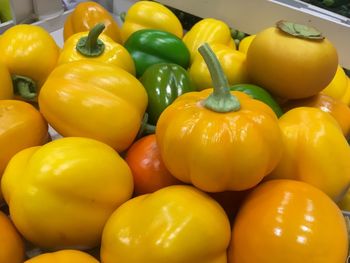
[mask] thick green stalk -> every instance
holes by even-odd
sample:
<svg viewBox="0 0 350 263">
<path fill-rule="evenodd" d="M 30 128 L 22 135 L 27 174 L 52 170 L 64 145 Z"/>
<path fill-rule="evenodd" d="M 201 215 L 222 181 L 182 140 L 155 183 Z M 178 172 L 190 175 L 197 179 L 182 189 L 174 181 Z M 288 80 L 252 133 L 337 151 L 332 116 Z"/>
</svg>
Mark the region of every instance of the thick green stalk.
<svg viewBox="0 0 350 263">
<path fill-rule="evenodd" d="M 105 25 L 102 23 L 98 23 L 97 25 L 90 30 L 88 35 L 89 36 L 80 38 L 76 46 L 77 51 L 84 56 L 89 57 L 95 57 L 100 56 L 104 51 L 105 47 L 104 42 L 97 38 L 99 37 L 99 36 L 105 28 Z"/>
<path fill-rule="evenodd" d="M 238 111 L 240 108 L 240 103 L 236 97 L 230 93 L 229 85 L 228 81 L 218 60 L 216 56 L 207 43 L 205 43 L 199 47 L 198 51 L 202 56 L 209 70 L 214 88 L 213 92 L 204 102 L 205 107 L 216 112 L 224 113 L 225 112 Z"/>
<path fill-rule="evenodd" d="M 18 75 L 13 75 L 12 78 L 13 85 L 14 89 L 14 93 L 19 96 L 25 100 L 33 100 L 37 95 L 37 87 L 35 82 L 31 79 L 30 78 Z"/>
</svg>

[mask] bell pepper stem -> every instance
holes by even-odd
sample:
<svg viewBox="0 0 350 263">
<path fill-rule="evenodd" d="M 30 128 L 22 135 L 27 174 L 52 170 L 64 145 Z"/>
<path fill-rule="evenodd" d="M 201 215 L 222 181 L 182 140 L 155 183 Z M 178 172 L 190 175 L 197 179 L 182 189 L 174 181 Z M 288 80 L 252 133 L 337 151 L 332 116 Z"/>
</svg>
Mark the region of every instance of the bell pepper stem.
<svg viewBox="0 0 350 263">
<path fill-rule="evenodd" d="M 156 127 L 155 125 L 147 124 L 146 125 L 144 130 L 144 134 L 151 134 L 155 133 Z"/>
<path fill-rule="evenodd" d="M 33 100 L 37 95 L 37 87 L 35 82 L 31 79 L 27 77 L 17 75 L 13 75 L 12 78 L 13 85 L 15 94 L 18 95 L 25 100 Z"/>
<path fill-rule="evenodd" d="M 145 113 L 141 122 L 141 125 L 138 133 L 136 137 L 137 139 L 140 138 L 145 135 L 150 134 L 154 134 L 156 129 L 156 126 L 154 125 L 148 124 L 148 113 Z"/>
<path fill-rule="evenodd" d="M 89 31 L 88 36 L 80 38 L 76 46 L 77 51 L 84 56 L 89 57 L 96 57 L 101 55 L 104 51 L 105 46 L 103 42 L 98 38 L 105 28 L 105 27 L 104 23 L 98 23 Z"/>
<path fill-rule="evenodd" d="M 120 20 L 123 22 L 125 22 L 126 12 L 121 12 L 119 16 Z"/>
<path fill-rule="evenodd" d="M 206 42 L 197 49 L 202 56 L 209 70 L 214 88 L 212 93 L 204 102 L 204 106 L 209 109 L 216 112 L 222 113 L 227 112 L 238 111 L 240 108 L 240 103 L 236 97 L 230 93 L 229 84 L 218 59 L 208 44 Z"/>
</svg>

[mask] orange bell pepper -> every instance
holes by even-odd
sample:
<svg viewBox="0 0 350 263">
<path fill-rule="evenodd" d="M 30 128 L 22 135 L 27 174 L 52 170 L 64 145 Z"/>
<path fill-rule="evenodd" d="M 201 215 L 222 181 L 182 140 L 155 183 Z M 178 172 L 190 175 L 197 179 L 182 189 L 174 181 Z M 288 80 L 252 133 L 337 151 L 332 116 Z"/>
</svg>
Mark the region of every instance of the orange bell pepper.
<svg viewBox="0 0 350 263">
<path fill-rule="evenodd" d="M 114 40 L 116 43 L 121 43 L 120 29 L 117 23 L 111 14 L 101 5 L 95 2 L 91 1 L 87 1 L 78 4 L 74 10 L 68 17 L 65 22 L 63 32 L 65 41 L 72 35 L 76 33 L 88 31 L 93 28 L 96 24 L 101 22 L 104 23 L 105 27 L 104 33 Z"/>
<path fill-rule="evenodd" d="M 321 191 L 309 184 L 292 180 L 273 180 L 257 186 L 245 199 L 239 211 L 233 226 L 231 242 L 228 251 L 229 259 L 227 263 L 297 263 L 301 262 L 324 263 L 343 263 L 347 261 L 348 245 L 348 236 L 346 224 L 341 211 L 331 199 Z"/>
<path fill-rule="evenodd" d="M 30 147 L 45 144 L 48 140 L 48 126 L 42 115 L 29 103 L 18 100 L 0 100 L 0 175 L 0 179 L 10 159 L 18 152 L 23 149 Z M 1 198 L 1 190 L 0 192 L 0 200 Z"/>
<path fill-rule="evenodd" d="M 193 184 L 204 191 L 213 192 L 219 192 L 227 190 L 243 190 L 251 188 L 258 184 L 277 164 L 282 153 L 282 139 L 276 116 L 270 107 L 261 101 L 255 100 L 242 92 L 234 91 L 230 92 L 227 80 L 223 73 L 218 60 L 207 43 L 199 49 L 203 54 L 213 78 L 214 90 L 206 89 L 200 92 L 192 92 L 183 94 L 162 112 L 157 124 L 156 131 L 157 140 L 162 158 L 166 166 L 173 176 L 184 182 Z"/>
<path fill-rule="evenodd" d="M 0 263 L 23 263 L 25 256 L 25 244 L 17 230 L 7 215 L 0 211 L 0 248 L 1 246 L 0 253 Z"/>
</svg>

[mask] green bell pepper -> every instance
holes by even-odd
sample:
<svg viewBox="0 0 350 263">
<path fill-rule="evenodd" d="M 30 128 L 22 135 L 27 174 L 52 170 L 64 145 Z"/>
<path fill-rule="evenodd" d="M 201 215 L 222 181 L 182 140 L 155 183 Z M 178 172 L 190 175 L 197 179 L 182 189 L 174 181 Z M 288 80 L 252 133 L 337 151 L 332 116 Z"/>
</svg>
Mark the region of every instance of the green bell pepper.
<svg viewBox="0 0 350 263">
<path fill-rule="evenodd" d="M 269 93 L 264 89 L 258 86 L 251 84 L 237 84 L 230 87 L 230 90 L 235 91 L 240 91 L 245 93 L 250 96 L 254 99 L 259 100 L 263 102 L 269 106 L 275 113 L 277 117 L 279 117 L 283 115 L 283 111 L 279 105 Z"/>
<path fill-rule="evenodd" d="M 195 87 L 193 86 L 188 73 L 184 68 L 176 64 L 170 63 L 159 63 L 148 67 L 140 79 L 147 92 L 148 96 L 148 106 L 147 110 L 148 116 L 148 123 L 155 125 L 160 115 L 166 107 L 170 105 L 177 97 L 187 92 L 195 91 Z"/>
<path fill-rule="evenodd" d="M 0 0 L 0 17 L 1 23 L 3 23 L 11 20 L 12 19 L 12 15 L 10 3 L 10 0 Z"/>
<path fill-rule="evenodd" d="M 164 62 L 178 64 L 184 68 L 188 67 L 190 60 L 190 53 L 188 49 L 181 39 L 171 33 L 159 30 L 151 29 L 143 29 L 133 33 L 124 44 L 125 47 L 131 55 L 135 63 L 136 71 L 136 76 L 140 77 L 148 67 L 155 64 Z"/>
</svg>

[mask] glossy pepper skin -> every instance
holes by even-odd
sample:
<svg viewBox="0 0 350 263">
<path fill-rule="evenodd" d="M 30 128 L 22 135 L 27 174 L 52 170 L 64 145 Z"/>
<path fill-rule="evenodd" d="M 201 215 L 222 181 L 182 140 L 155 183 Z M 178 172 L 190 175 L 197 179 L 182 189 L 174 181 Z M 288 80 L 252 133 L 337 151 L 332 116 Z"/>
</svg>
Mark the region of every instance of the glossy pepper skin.
<svg viewBox="0 0 350 263">
<path fill-rule="evenodd" d="M 209 192 L 220 192 L 228 190 L 244 190 L 255 186 L 278 164 L 282 151 L 282 139 L 276 116 L 272 110 L 264 103 L 253 99 L 241 92 L 229 91 L 229 86 L 217 60 L 207 44 L 201 47 L 213 78 L 214 86 L 214 91 L 207 89 L 200 92 L 193 92 L 182 95 L 163 111 L 158 121 L 156 128 L 157 141 L 164 164 L 175 177 L 186 183 L 191 183 L 200 189 Z"/>
<path fill-rule="evenodd" d="M 283 112 L 280 106 L 279 105 L 271 95 L 271 94 L 264 89 L 256 85 L 250 84 L 237 84 L 230 87 L 231 92 L 232 91 L 240 91 L 250 96 L 254 99 L 260 100 L 261 101 L 268 105 L 275 113 L 277 117 L 278 117 L 282 116 Z"/>
<path fill-rule="evenodd" d="M 273 180 L 257 186 L 246 198 L 242 204 L 232 228 L 232 239 L 228 250 L 229 258 L 228 263 L 279 263 L 283 262 L 294 263 L 304 262 L 321 263 L 341 263 L 346 262 L 348 247 L 348 233 L 344 218 L 340 210 L 328 196 L 318 189 L 306 183 L 293 180 Z M 260 215 L 258 221 L 256 215 Z"/>
<path fill-rule="evenodd" d="M 185 69 L 180 66 L 176 64 L 168 63 L 160 63 L 151 66 L 145 71 L 140 80 L 147 92 L 148 96 L 148 105 L 147 109 L 148 117 L 148 123 L 155 125 L 160 115 L 164 110 L 167 107 L 179 96 L 185 93 L 195 90 L 188 73 Z"/>
<path fill-rule="evenodd" d="M 220 20 L 215 19 L 211 18 L 204 18 L 198 22 L 184 35 L 183 40 L 189 50 L 191 54 L 191 64 L 198 53 L 198 47 L 204 43 L 212 44 L 216 43 L 221 44 L 235 49 L 235 44 L 232 38 L 230 29 L 227 24 Z"/>
<path fill-rule="evenodd" d="M 130 53 L 134 61 L 136 69 L 136 76 L 140 77 L 149 66 L 162 62 L 169 63 L 174 63 L 179 65 L 186 69 L 189 65 L 190 55 L 188 49 L 180 38 L 168 32 L 154 29 L 143 29 L 132 34 L 125 43 L 124 46 Z"/>
<path fill-rule="evenodd" d="M 303 99 L 297 100 L 293 100 L 287 101 L 287 103 L 283 105 L 284 110 L 287 111 L 293 108 L 305 106 L 308 107 L 313 107 L 318 108 L 323 111 L 328 113 L 334 117 L 340 126 L 345 137 L 350 139 L 350 108 L 346 104 L 339 100 L 325 94 L 320 93 L 315 96 Z"/>
<path fill-rule="evenodd" d="M 75 137 L 70 137 L 52 141 L 42 146 L 28 148 L 16 154 L 11 160 L 2 178 L 1 185 L 5 200 L 9 206 L 11 218 L 19 231 L 27 240 L 40 247 L 50 249 L 60 249 L 68 247 L 93 248 L 99 244 L 104 224 L 114 210 L 131 197 L 133 189 L 133 181 L 130 169 L 124 160 L 110 147 L 102 142 L 87 138 Z"/>
<path fill-rule="evenodd" d="M 246 66 L 246 55 L 236 50 L 231 47 L 226 46 L 222 44 L 215 43 L 210 45 L 213 51 L 217 57 L 222 67 L 230 85 L 248 82 L 248 74 Z M 200 55 L 195 57 L 189 69 L 189 73 L 197 90 L 202 90 L 208 88 L 213 88 L 213 84 L 211 78 L 208 68 L 203 58 Z"/>
<path fill-rule="evenodd" d="M 181 39 L 183 35 L 183 28 L 181 23 L 172 11 L 165 6 L 159 3 L 151 1 L 138 1 L 131 6 L 126 13 L 125 20 L 121 28 L 121 36 L 124 43 L 134 32 L 143 29 L 157 29 L 161 30 L 166 31 L 175 35 Z"/>
<path fill-rule="evenodd" d="M 327 113 L 319 109 L 311 107 L 297 107 L 285 113 L 279 120 L 279 125 L 282 131 L 285 148 L 281 160 L 273 171 L 266 179 L 290 179 L 302 181 L 310 184 L 322 190 L 335 201 L 339 201 L 348 189 L 350 182 L 350 149 L 340 127 L 334 118 Z"/>
<path fill-rule="evenodd" d="M 105 26 L 104 34 L 108 35 L 112 39 L 117 43 L 121 43 L 120 29 L 117 23 L 111 14 L 101 5 L 95 2 L 91 1 L 87 1 L 78 4 L 72 13 L 68 17 L 65 22 L 64 27 L 64 40 L 66 41 L 68 38 L 76 33 L 88 31 L 92 29 L 95 25 L 102 22 Z"/>
<path fill-rule="evenodd" d="M 101 34 L 105 27 L 103 23 L 99 23 L 88 32 L 83 32 L 77 33 L 73 35 L 66 40 L 59 56 L 57 64 L 59 65 L 64 63 L 68 63 L 74 61 L 86 59 L 94 60 L 102 62 L 111 64 L 122 68 L 135 76 L 135 66 L 132 58 L 126 49 L 122 45 L 115 42 L 109 37 L 105 34 Z"/>
<path fill-rule="evenodd" d="M 47 123 L 39 111 L 30 104 L 26 102 L 17 100 L 0 100 L 0 175 L 0 179 L 10 159 L 18 152 L 29 147 L 41 145 L 48 141 L 48 127 Z M 0 200 L 1 198 L 1 190 L 0 192 Z"/>
<path fill-rule="evenodd" d="M 102 235 L 101 254 L 101 259 L 103 263 L 125 262 L 132 263 L 146 262 L 159 263 L 167 262 L 171 259 L 171 263 L 192 263 L 196 262 L 207 263 L 227 263 L 226 249 L 230 240 L 230 223 L 222 207 L 215 201 L 207 195 L 191 186 L 169 186 L 152 193 L 133 198 L 125 203 L 114 212 L 107 222 Z"/>
<path fill-rule="evenodd" d="M 322 90 L 322 93 L 332 97 L 341 101 L 348 105 L 350 105 L 350 82 L 348 77 L 341 66 L 338 65 L 337 70 L 332 80 L 327 86 L 326 88 Z"/>
<path fill-rule="evenodd" d="M 1 35 L 0 42 L 0 49 L 1 51 L 0 62 L 5 64 L 13 78 L 15 92 L 21 96 L 24 100 L 34 100 L 47 77 L 56 65 L 59 54 L 59 48 L 51 35 L 41 27 L 33 25 L 20 24 L 12 27 L 7 30 Z"/>
<path fill-rule="evenodd" d="M 78 263 L 76 262 L 83 263 L 99 263 L 99 261 L 90 255 L 86 253 L 79 250 L 78 250 L 64 249 L 66 250 L 55 251 L 57 252 L 45 253 L 41 254 L 34 257 L 25 261 L 24 263 L 46 263 L 50 262 L 59 263 Z"/>
<path fill-rule="evenodd" d="M 164 187 L 177 184 L 181 184 L 182 183 L 171 175 L 164 165 L 161 158 L 157 144 L 155 134 L 151 134 L 141 138 L 133 143 L 132 145 L 127 151 L 125 155 L 125 159 L 131 169 L 134 181 L 134 195 L 138 196 L 139 195 L 151 193 Z"/>
<path fill-rule="evenodd" d="M 143 116 L 147 106 L 147 94 L 141 83 L 132 75 L 126 71 L 118 67 L 104 63 L 87 60 L 82 60 L 60 65 L 52 73 L 41 90 L 38 102 L 40 110 L 49 123 L 57 132 L 63 136 L 78 136 L 87 137 L 99 140 L 109 145 L 120 152 L 128 148 L 134 140 L 139 130 Z"/>
</svg>

